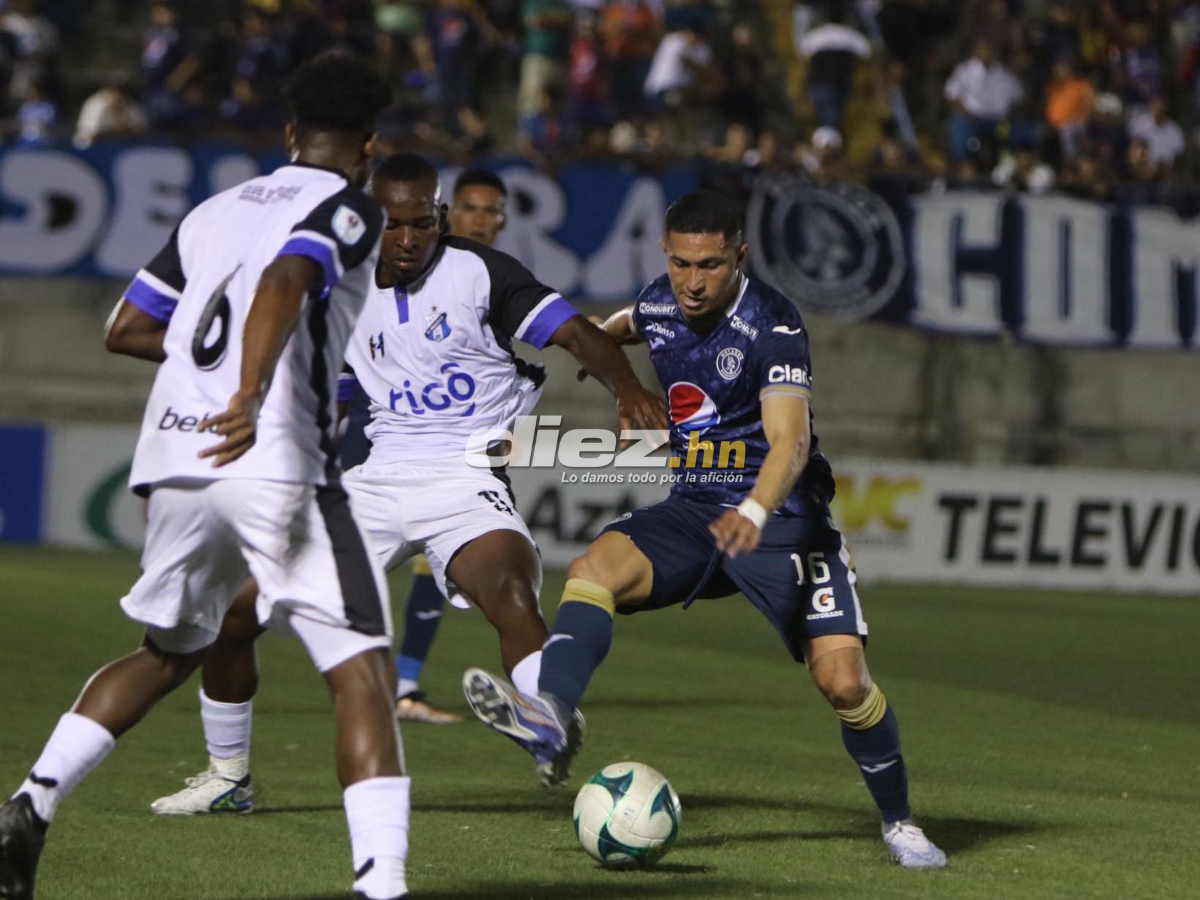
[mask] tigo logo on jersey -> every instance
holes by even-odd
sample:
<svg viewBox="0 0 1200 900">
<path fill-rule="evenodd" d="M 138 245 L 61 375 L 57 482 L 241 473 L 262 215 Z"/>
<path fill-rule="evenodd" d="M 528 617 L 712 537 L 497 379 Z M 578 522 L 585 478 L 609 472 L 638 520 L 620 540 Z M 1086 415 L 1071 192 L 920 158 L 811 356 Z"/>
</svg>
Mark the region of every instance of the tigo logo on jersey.
<svg viewBox="0 0 1200 900">
<path fill-rule="evenodd" d="M 447 315 L 445 312 L 439 313 L 435 309 L 433 313 L 425 318 L 426 326 L 424 334 L 427 339 L 437 342 L 442 341 L 451 334 L 451 329 L 447 320 Z"/>
<path fill-rule="evenodd" d="M 440 413 L 455 405 L 467 404 L 463 411 L 454 411 L 451 415 L 465 418 L 474 414 L 477 404 L 471 400 L 477 388 L 474 380 L 467 372 L 459 371 L 459 365 L 453 361 L 441 365 L 440 372 L 447 377 L 445 382 L 431 382 L 418 389 L 409 380 L 405 380 L 401 390 L 390 389 L 389 406 L 394 412 L 406 412 L 402 405 L 407 402 L 408 412 L 418 416 L 431 412 Z"/>
<path fill-rule="evenodd" d="M 720 423 L 720 415 L 712 398 L 700 386 L 687 382 L 677 382 L 672 384 L 668 392 L 669 410 L 672 422 L 685 434 L 695 432 L 699 434 Z"/>
<path fill-rule="evenodd" d="M 733 380 L 740 374 L 744 358 L 743 354 L 739 349 L 730 347 L 721 350 L 716 359 L 716 367 L 720 376 L 727 380 Z"/>
<path fill-rule="evenodd" d="M 770 367 L 768 374 L 768 382 L 772 384 L 787 383 L 808 387 L 810 382 L 808 374 L 803 367 L 780 364 Z"/>
<path fill-rule="evenodd" d="M 339 205 L 331 220 L 332 228 L 339 241 L 348 246 L 356 244 L 364 235 L 366 231 L 366 226 L 360 216 L 346 205 Z"/>
</svg>

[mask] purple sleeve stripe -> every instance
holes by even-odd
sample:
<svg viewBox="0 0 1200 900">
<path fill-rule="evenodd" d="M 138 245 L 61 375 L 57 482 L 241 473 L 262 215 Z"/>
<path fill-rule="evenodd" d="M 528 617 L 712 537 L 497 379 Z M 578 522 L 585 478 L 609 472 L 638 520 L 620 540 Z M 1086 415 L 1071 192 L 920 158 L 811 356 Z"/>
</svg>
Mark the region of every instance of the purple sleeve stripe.
<svg viewBox="0 0 1200 900">
<path fill-rule="evenodd" d="M 350 402 L 354 395 L 358 382 L 356 378 L 348 374 L 344 374 L 339 377 L 337 397 L 337 403 Z"/>
<path fill-rule="evenodd" d="M 126 300 L 147 314 L 162 322 L 169 322 L 177 305 L 177 300 L 158 291 L 140 279 L 134 279 L 124 294 Z"/>
<path fill-rule="evenodd" d="M 521 339 L 525 342 L 538 349 L 543 349 L 550 341 L 556 331 L 562 324 L 580 313 L 566 300 L 559 297 L 546 306 L 529 325 Z"/>
<path fill-rule="evenodd" d="M 289 239 L 276 256 L 294 255 L 308 258 L 319 264 L 323 268 L 326 291 L 330 290 L 337 285 L 339 278 L 333 254 L 333 250 L 329 247 L 312 239 L 296 236 Z"/>
</svg>

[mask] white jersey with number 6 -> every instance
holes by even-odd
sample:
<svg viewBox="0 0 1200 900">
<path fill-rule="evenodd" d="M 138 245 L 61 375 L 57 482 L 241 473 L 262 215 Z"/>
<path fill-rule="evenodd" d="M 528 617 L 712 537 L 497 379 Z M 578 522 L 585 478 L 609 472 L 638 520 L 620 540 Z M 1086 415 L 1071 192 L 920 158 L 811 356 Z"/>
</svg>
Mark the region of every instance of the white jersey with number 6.
<svg viewBox="0 0 1200 900">
<path fill-rule="evenodd" d="M 159 369 L 147 406 L 132 468 L 130 486 L 144 493 L 151 485 L 168 480 L 248 478 L 322 485 L 337 481 L 334 441 L 336 379 L 343 366 L 344 350 L 363 305 L 377 259 L 383 219 L 379 205 L 334 170 L 293 163 L 210 198 L 185 217 L 160 253 L 138 274 L 124 296 L 127 301 L 168 324 L 164 344 L 166 359 Z M 306 298 L 299 325 L 287 343 L 261 411 L 256 445 L 238 460 L 217 470 L 197 453 L 221 441 L 217 435 L 196 430 L 205 416 L 223 411 L 240 384 L 243 328 L 263 270 L 281 255 L 300 255 L 318 263 L 322 273 Z"/>
</svg>

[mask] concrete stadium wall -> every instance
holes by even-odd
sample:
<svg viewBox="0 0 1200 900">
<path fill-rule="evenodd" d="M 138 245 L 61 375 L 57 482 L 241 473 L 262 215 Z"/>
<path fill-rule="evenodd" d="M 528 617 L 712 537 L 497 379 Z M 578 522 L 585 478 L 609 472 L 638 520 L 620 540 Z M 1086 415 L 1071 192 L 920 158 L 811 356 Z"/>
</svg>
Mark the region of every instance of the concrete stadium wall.
<svg viewBox="0 0 1200 900">
<path fill-rule="evenodd" d="M 994 341 L 953 338 L 875 323 L 846 323 L 810 316 L 818 433 L 831 457 L 938 459 L 980 463 L 1023 463 L 1193 472 L 1200 468 L 1200 405 L 1193 401 L 1200 362 L 1191 353 L 1052 349 Z M 0 419 L 14 421 L 137 422 L 154 373 L 148 364 L 107 354 L 102 345 L 103 325 L 124 283 L 61 279 L 0 279 Z M 611 423 L 612 403 L 596 384 L 578 385 L 573 362 L 554 350 L 541 356 L 551 371 L 540 413 L 563 415 L 565 427 Z M 639 373 L 654 383 L 644 348 L 632 352 Z"/>
</svg>

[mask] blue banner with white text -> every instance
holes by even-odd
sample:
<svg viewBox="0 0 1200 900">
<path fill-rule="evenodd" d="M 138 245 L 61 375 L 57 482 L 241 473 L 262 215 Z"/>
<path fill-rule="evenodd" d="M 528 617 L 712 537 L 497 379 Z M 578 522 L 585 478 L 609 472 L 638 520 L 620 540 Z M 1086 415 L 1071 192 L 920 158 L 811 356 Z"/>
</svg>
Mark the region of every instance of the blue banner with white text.
<svg viewBox="0 0 1200 900">
<path fill-rule="evenodd" d="M 1034 196 L 979 190 L 924 192 L 873 190 L 847 183 L 817 184 L 793 173 L 772 173 L 757 177 L 747 195 L 746 233 L 751 270 L 780 288 L 806 312 L 819 311 L 850 318 L 870 318 L 962 336 L 1003 336 L 1039 344 L 1182 349 L 1200 348 L 1200 219 L 1194 206 L 1109 204 L 1057 195 Z M 282 154 L 251 155 L 238 148 L 145 146 L 88 149 L 16 148 L 0 151 L 0 276 L 57 275 L 127 279 L 158 250 L 180 217 L 204 198 L 283 163 Z M 671 201 L 707 180 L 704 169 L 686 166 L 651 175 L 616 163 L 572 164 L 551 175 L 517 161 L 493 163 L 510 188 L 508 222 L 496 245 L 521 260 L 544 282 L 576 300 L 628 300 L 666 269 L 660 239 L 664 212 Z M 444 184 L 451 184 L 458 170 L 443 169 Z"/>
</svg>

